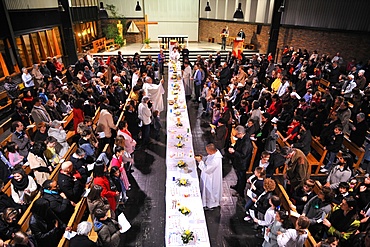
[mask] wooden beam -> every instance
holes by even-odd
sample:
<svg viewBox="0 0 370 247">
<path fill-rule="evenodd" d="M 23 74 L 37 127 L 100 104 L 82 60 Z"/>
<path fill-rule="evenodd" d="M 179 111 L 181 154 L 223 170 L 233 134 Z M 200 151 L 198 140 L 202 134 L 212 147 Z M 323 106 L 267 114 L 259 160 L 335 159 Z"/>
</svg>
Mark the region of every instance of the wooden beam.
<svg viewBox="0 0 370 247">
<path fill-rule="evenodd" d="M 7 45 L 8 50 L 12 57 L 12 64 L 14 59 L 15 64 L 13 64 L 14 70 L 14 72 L 19 73 L 20 73 L 20 70 L 18 65 L 14 57 L 14 54 L 12 48 L 8 39 L 6 39 Z"/>
<path fill-rule="evenodd" d="M 25 67 L 29 67 L 32 66 L 31 60 L 27 50 L 27 48 L 22 34 L 20 37 L 23 52 L 26 62 L 26 63 Z"/>
<path fill-rule="evenodd" d="M 48 50 L 48 56 L 53 57 L 54 55 L 54 53 L 56 56 L 56 53 L 55 53 L 54 52 L 50 41 L 51 37 L 50 38 L 46 29 L 45 34 L 46 39 L 46 43 Z"/>
<path fill-rule="evenodd" d="M 54 49 L 56 54 L 54 55 L 62 55 L 60 51 L 59 43 L 54 29 L 50 30 L 52 31 L 52 36 L 54 45 Z"/>
<path fill-rule="evenodd" d="M 6 65 L 5 61 L 1 53 L 0 54 L 0 63 L 2 70 L 4 74 L 4 76 L 9 76 L 9 72 Z"/>
<path fill-rule="evenodd" d="M 30 48 L 31 46 L 31 52 L 33 60 L 32 62 L 34 63 L 37 62 L 35 63 L 40 63 L 40 59 L 36 50 L 36 46 L 34 41 L 32 37 L 32 36 L 31 32 L 28 36 L 29 36 Z"/>
<path fill-rule="evenodd" d="M 39 49 L 42 61 L 43 60 L 45 60 L 47 56 L 46 57 L 46 53 L 45 51 L 43 42 L 41 37 L 41 33 L 39 32 L 36 33 L 39 46 Z"/>
</svg>

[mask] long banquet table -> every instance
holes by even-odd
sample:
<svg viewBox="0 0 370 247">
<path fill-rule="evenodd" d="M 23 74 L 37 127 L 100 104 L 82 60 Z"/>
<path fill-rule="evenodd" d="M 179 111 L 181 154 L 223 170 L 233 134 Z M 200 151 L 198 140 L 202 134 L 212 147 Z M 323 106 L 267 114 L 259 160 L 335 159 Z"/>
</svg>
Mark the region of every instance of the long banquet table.
<svg viewBox="0 0 370 247">
<path fill-rule="evenodd" d="M 199 246 L 206 247 L 210 246 L 208 233 L 201 197 L 194 154 L 190 125 L 185 97 L 184 86 L 181 77 L 181 67 L 180 63 L 175 64 L 169 61 L 169 70 L 167 110 L 167 141 L 166 164 L 167 169 L 166 188 L 166 216 L 165 239 L 166 246 L 184 246 L 180 235 L 186 230 L 191 230 L 194 234 L 194 240 L 187 244 L 189 246 Z M 187 179 L 190 184 L 189 186 L 180 186 L 176 183 L 178 179 Z M 191 213 L 186 216 L 181 214 L 179 210 L 182 206 L 190 209 Z M 188 170 L 184 169 L 180 169 L 177 165 L 179 161 L 183 161 L 188 165 Z M 178 77 L 176 81 L 171 77 L 177 72 Z M 182 149 L 177 147 L 180 141 L 183 145 Z M 182 126 L 177 125 L 180 121 Z"/>
</svg>

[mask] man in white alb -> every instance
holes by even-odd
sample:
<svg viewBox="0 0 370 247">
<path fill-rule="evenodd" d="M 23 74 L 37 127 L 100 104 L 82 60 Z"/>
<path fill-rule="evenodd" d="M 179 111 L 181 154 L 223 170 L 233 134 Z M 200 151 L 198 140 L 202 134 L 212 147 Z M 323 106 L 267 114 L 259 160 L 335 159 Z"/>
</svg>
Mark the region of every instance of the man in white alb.
<svg viewBox="0 0 370 247">
<path fill-rule="evenodd" d="M 159 112 L 163 111 L 164 107 L 163 99 L 162 95 L 163 95 L 165 91 L 163 87 L 164 79 L 161 79 L 161 83 L 157 84 L 153 84 L 152 81 L 153 80 L 145 80 L 143 85 L 143 89 L 146 95 L 149 97 L 153 104 L 152 108 L 154 112 L 154 110 L 158 110 Z"/>
<path fill-rule="evenodd" d="M 208 155 L 203 162 L 202 158 L 199 156 L 194 157 L 199 163 L 199 168 L 201 171 L 200 187 L 202 199 L 203 207 L 207 210 L 212 210 L 216 207 L 220 206 L 220 204 L 222 197 L 222 155 L 215 145 L 211 143 L 206 146 L 206 150 Z"/>
</svg>

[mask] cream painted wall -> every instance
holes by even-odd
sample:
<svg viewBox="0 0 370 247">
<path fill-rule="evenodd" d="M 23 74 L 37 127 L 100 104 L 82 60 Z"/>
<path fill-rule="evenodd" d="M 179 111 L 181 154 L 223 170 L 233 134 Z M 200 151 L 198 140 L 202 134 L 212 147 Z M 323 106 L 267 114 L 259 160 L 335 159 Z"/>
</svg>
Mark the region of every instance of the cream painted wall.
<svg viewBox="0 0 370 247">
<path fill-rule="evenodd" d="M 5 2 L 7 9 L 11 10 L 22 9 L 32 9 L 51 8 L 57 8 L 58 6 L 58 1 L 56 0 L 47 0 L 49 1 L 41 0 L 31 0 L 33 1 L 26 0 L 28 1 L 22 0 L 5 0 Z"/>
<path fill-rule="evenodd" d="M 169 34 L 173 35 L 180 34 L 189 36 L 189 41 L 198 41 L 199 13 L 199 0 L 138 0 L 143 11 L 135 12 L 136 0 L 104 0 L 104 4 L 114 4 L 117 8 L 119 12 L 127 18 L 143 18 L 146 13 L 149 21 L 154 21 L 158 22 L 158 25 L 149 25 L 148 37 L 153 41 L 157 41 L 158 35 L 164 35 Z"/>
</svg>

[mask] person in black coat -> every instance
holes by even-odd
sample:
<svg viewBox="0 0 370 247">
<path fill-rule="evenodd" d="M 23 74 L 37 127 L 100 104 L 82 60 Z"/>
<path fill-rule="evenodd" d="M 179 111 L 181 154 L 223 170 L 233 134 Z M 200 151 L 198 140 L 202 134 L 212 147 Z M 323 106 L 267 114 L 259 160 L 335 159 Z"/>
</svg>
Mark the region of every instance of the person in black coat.
<svg viewBox="0 0 370 247">
<path fill-rule="evenodd" d="M 74 169 L 78 171 L 80 174 L 82 178 L 81 182 L 86 183 L 88 176 L 87 163 L 85 159 L 85 150 L 81 148 L 77 148 L 76 152 L 72 154 L 72 155 L 69 160 L 70 160 L 73 164 Z"/>
<path fill-rule="evenodd" d="M 129 132 L 131 133 L 133 138 L 137 141 L 138 139 L 138 134 L 140 130 L 140 129 L 138 126 L 139 121 L 137 112 L 132 104 L 128 104 L 125 109 L 124 114 L 126 122 L 127 120 L 128 128 Z"/>
<path fill-rule="evenodd" d="M 88 234 L 89 234 L 92 228 L 92 224 L 90 222 L 84 221 L 80 223 L 79 223 L 77 227 L 77 235 L 76 235 L 71 239 L 69 243 L 69 247 L 95 247 L 98 245 L 97 244 L 88 238 Z"/>
<path fill-rule="evenodd" d="M 314 191 L 313 190 L 315 183 L 315 181 L 311 179 L 309 179 L 305 181 L 303 186 L 299 186 L 298 188 L 294 190 L 292 195 L 291 198 L 293 201 L 295 206 L 298 213 L 302 214 L 303 209 L 307 202 L 311 199 L 316 195 Z"/>
<path fill-rule="evenodd" d="M 73 163 L 70 161 L 66 161 L 61 165 L 61 169 L 59 174 L 58 177 L 58 182 L 61 192 L 65 192 L 64 193 L 69 200 L 75 203 L 78 203 L 81 199 L 82 194 L 84 190 L 84 186 L 82 182 L 81 181 L 82 177 L 81 176 L 78 172 L 73 169 Z"/>
<path fill-rule="evenodd" d="M 228 136 L 228 131 L 225 120 L 221 118 L 218 122 L 218 127 L 217 125 L 216 129 L 212 129 L 211 131 L 213 139 L 213 143 L 214 143 L 216 148 L 222 153 L 224 153 L 223 149 L 224 149 L 226 144 L 226 140 Z"/>
<path fill-rule="evenodd" d="M 20 226 L 17 223 L 19 219 L 19 215 L 18 211 L 14 208 L 6 208 L 2 213 L 0 217 L 0 238 L 4 241 L 9 240 L 7 239 L 12 239 L 14 233 L 20 230 Z"/>
<path fill-rule="evenodd" d="M 364 144 L 368 128 L 368 125 L 365 120 L 365 114 L 363 113 L 358 113 L 356 116 L 356 121 L 351 127 L 351 131 L 349 139 L 359 147 L 362 147 L 363 143 Z"/>
<path fill-rule="evenodd" d="M 292 147 L 300 149 L 306 156 L 311 152 L 311 146 L 310 148 L 312 137 L 310 129 L 310 124 L 307 122 L 303 122 L 303 124 L 301 124 L 299 133 L 297 136 L 297 140 L 296 142 L 292 144 Z"/>
<path fill-rule="evenodd" d="M 231 78 L 231 74 L 230 69 L 227 64 L 228 63 L 224 63 L 222 67 L 222 70 L 220 72 L 220 79 L 219 81 L 221 85 L 222 89 L 222 90 L 226 90 L 227 85 L 228 86 L 230 78 Z"/>
<path fill-rule="evenodd" d="M 42 198 L 47 201 L 48 201 L 50 209 L 51 209 L 54 214 L 58 215 L 59 219 L 65 224 L 67 224 L 74 210 L 73 205 L 74 207 L 74 203 L 67 199 L 67 198 L 63 192 L 61 193 L 58 192 L 58 185 L 56 181 L 50 180 L 46 180 L 42 185 Z"/>
<path fill-rule="evenodd" d="M 233 186 L 229 186 L 233 189 L 236 190 L 240 197 L 244 197 L 244 191 L 246 184 L 246 174 L 247 166 L 250 161 L 252 150 L 252 146 L 250 138 L 246 135 L 246 131 L 244 127 L 239 125 L 235 128 L 236 132 L 236 136 L 238 139 L 235 144 L 235 146 L 228 149 L 228 156 L 231 158 L 233 167 L 234 167 L 237 177 L 237 184 Z"/>
<path fill-rule="evenodd" d="M 57 246 L 64 232 L 64 230 L 61 222 L 59 222 L 56 216 L 52 211 L 49 206 L 49 202 L 43 198 L 39 198 L 34 202 L 31 210 L 32 214 L 30 219 L 29 226 L 36 240 L 38 247 L 42 247 Z"/>
<path fill-rule="evenodd" d="M 7 208 L 15 208 L 20 214 L 22 208 L 20 204 L 15 203 L 13 199 L 3 192 L 4 183 L 3 180 L 0 179 L 0 212 L 5 212 L 3 211 Z"/>
</svg>

